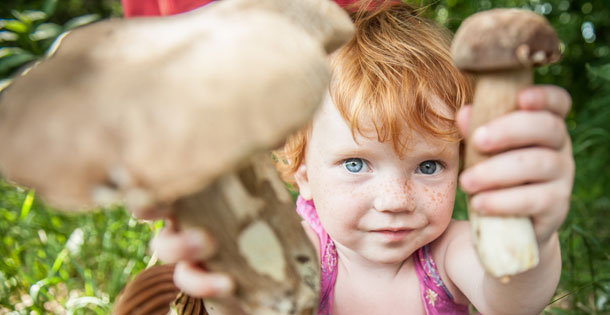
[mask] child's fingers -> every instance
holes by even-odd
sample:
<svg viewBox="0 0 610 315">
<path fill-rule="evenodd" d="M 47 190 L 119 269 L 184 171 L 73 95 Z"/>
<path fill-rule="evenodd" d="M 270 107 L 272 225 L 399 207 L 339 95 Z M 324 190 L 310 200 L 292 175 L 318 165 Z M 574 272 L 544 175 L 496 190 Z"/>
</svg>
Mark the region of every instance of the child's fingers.
<svg viewBox="0 0 610 315">
<path fill-rule="evenodd" d="M 456 122 L 460 132 L 462 136 L 466 137 L 468 135 L 468 131 L 472 109 L 472 105 L 466 105 L 461 108 L 458 111 L 456 115 Z"/>
<path fill-rule="evenodd" d="M 567 91 L 561 87 L 550 85 L 536 85 L 523 89 L 518 96 L 518 108 L 524 110 L 542 110 L 551 112 L 561 117 L 565 117 L 570 110 L 572 103 L 571 97 Z M 461 107 L 456 116 L 457 123 L 460 131 L 465 137 L 468 133 L 468 128 L 472 109 L 471 105 Z"/>
<path fill-rule="evenodd" d="M 540 147 L 532 147 L 534 148 L 519 149 L 510 151 L 496 155 L 465 170 L 460 176 L 460 184 L 463 190 L 469 194 L 475 194 L 483 191 L 531 183 L 546 182 L 561 177 L 563 174 L 560 170 L 566 169 L 561 155 L 556 151 Z"/>
<path fill-rule="evenodd" d="M 171 211 L 168 207 L 159 205 L 155 205 L 148 207 L 135 207 L 127 206 L 127 208 L 132 215 L 138 219 L 143 220 L 155 220 L 164 218 L 168 216 Z"/>
<path fill-rule="evenodd" d="M 538 85 L 529 87 L 521 91 L 518 96 L 518 108 L 526 110 L 544 110 L 552 112 L 561 117 L 565 117 L 570 110 L 572 103 L 569 93 L 564 89 L 557 86 L 549 85 Z"/>
<path fill-rule="evenodd" d="M 569 208 L 570 191 L 563 186 L 555 182 L 547 182 L 545 183 L 525 185 L 502 189 L 483 192 L 475 195 L 471 198 L 471 205 L 473 210 L 485 215 L 510 216 L 508 215 L 527 216 L 532 218 L 536 234 L 539 240 L 546 240 L 553 231 L 557 230 L 565 218 Z"/>
<path fill-rule="evenodd" d="M 521 110 L 502 116 L 475 130 L 472 136 L 472 140 L 476 148 L 483 153 L 493 153 L 528 146 L 542 146 L 555 149 L 559 149 L 564 146 L 568 138 L 568 133 L 565 124 L 561 118 L 546 111 L 525 111 Z"/>
<path fill-rule="evenodd" d="M 184 260 L 189 261 L 199 261 L 204 260 L 212 256 L 215 251 L 215 242 L 208 234 L 196 229 L 186 229 L 178 232 L 166 227 L 162 230 L 158 236 L 151 241 L 151 247 L 157 254 L 160 260 L 166 263 L 173 263 Z"/>
<path fill-rule="evenodd" d="M 177 287 L 186 293 L 191 296 L 204 298 L 209 297 L 225 297 L 231 295 L 235 288 L 235 284 L 229 276 L 221 273 L 211 273 L 204 270 L 194 263 L 186 262 L 180 262 L 176 264 L 174 276 L 174 281 Z"/>
</svg>

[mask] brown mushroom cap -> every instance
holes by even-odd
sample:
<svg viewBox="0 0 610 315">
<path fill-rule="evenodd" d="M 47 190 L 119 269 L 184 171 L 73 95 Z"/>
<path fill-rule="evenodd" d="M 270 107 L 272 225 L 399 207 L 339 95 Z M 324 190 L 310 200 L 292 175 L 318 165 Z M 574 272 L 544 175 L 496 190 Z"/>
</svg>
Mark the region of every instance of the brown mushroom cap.
<svg viewBox="0 0 610 315">
<path fill-rule="evenodd" d="M 169 17 L 106 21 L 75 30 L 65 37 L 54 55 L 15 80 L 0 97 L 0 173 L 10 180 L 32 188 L 54 207 L 79 210 L 97 205 L 99 193 L 110 195 L 109 202 L 118 201 L 132 191 L 160 203 L 168 203 L 199 190 L 223 173 L 236 167 L 251 155 L 279 144 L 288 134 L 307 122 L 320 102 L 330 77 L 324 46 L 333 41 L 332 30 L 317 38 L 280 12 L 258 7 L 250 0 L 218 2 L 183 15 Z M 323 9 L 340 11 L 338 25 L 342 25 L 339 36 L 347 40 L 346 31 L 352 28 L 350 19 L 335 3 Z"/>
<path fill-rule="evenodd" d="M 455 35 L 451 49 L 454 61 L 459 68 L 463 70 L 477 72 L 511 69 L 523 67 L 527 68 L 556 61 L 560 56 L 560 44 L 557 34 L 545 18 L 531 11 L 519 9 L 495 9 L 478 13 L 471 16 L 464 21 Z"/>
</svg>

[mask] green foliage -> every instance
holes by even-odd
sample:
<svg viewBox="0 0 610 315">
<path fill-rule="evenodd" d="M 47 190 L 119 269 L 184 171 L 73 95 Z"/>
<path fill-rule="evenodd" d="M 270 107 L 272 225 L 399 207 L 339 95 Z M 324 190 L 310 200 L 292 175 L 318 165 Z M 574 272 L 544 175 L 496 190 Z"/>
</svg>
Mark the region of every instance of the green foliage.
<svg viewBox="0 0 610 315">
<path fill-rule="evenodd" d="M 610 62 L 599 66 L 587 66 L 587 78 L 595 89 L 584 104 L 570 116 L 568 121 L 573 141 L 576 166 L 576 175 L 570 213 L 560 234 L 563 247 L 563 258 L 564 264 L 561 288 L 565 293 L 574 293 L 567 296 L 577 310 L 592 314 L 610 312 L 610 257 L 607 250 L 610 239 L 609 218 L 605 215 L 610 209 L 610 170 L 607 166 L 610 162 L 610 88 Z"/>
<path fill-rule="evenodd" d="M 118 16 L 122 16 L 122 10 L 120 0 L 30 0 L 2 0 L 0 3 L 0 17 L 5 18 L 9 16 L 12 10 L 22 11 L 34 9 L 46 12 L 51 16 L 50 21 L 57 24 L 63 25 L 65 22 L 74 17 L 95 13 L 103 17 Z"/>
<path fill-rule="evenodd" d="M 577 168 L 570 212 L 560 232 L 563 266 L 561 282 L 554 301 L 545 312 L 549 314 L 610 314 L 610 255 L 607 248 L 610 240 L 610 185 L 610 118 L 610 2 L 602 0 L 499 0 L 495 1 L 419 0 L 411 2 L 427 8 L 424 14 L 453 30 L 470 14 L 495 7 L 515 7 L 528 8 L 546 16 L 558 32 L 562 42 L 563 56 L 559 63 L 536 69 L 536 82 L 562 86 L 571 93 L 574 105 L 567 119 L 568 126 L 573 142 L 574 155 Z M 63 312 L 107 314 L 117 294 L 126 281 L 150 261 L 145 249 L 153 231 L 161 226 L 138 223 L 121 209 L 101 210 L 91 214 L 67 215 L 47 208 L 34 198 L 35 193 L 0 182 L 0 254 L 3 258 L 0 262 L 0 312 L 33 313 Z M 119 0 L 2 0 L 0 6 L 0 57 L 0 78 L 7 77 L 20 67 L 42 56 L 58 34 L 79 25 L 88 23 L 100 17 L 117 16 L 121 13 Z M 461 193 L 457 196 L 455 218 L 465 218 L 465 196 Z M 0 80 L 0 91 L 5 83 Z M 84 243 L 76 242 L 81 236 Z"/>
<path fill-rule="evenodd" d="M 4 4 L 0 7 L 7 12 L 0 11 L 0 17 L 5 18 L 0 21 L 0 72 L 0 77 L 7 77 L 26 64 L 42 57 L 59 35 L 80 26 L 94 22 L 100 19 L 102 15 L 98 13 L 84 14 L 57 22 L 56 13 L 61 6 L 57 0 L 38 1 L 38 9 L 32 10 L 32 3 L 29 7 L 22 9 L 10 9 Z M 22 4 L 21 1 L 14 1 L 16 5 Z M 0 91 L 4 85 L 0 83 Z M 5 16 L 9 13 L 10 17 Z M 117 1 L 113 2 L 118 5 Z"/>
<path fill-rule="evenodd" d="M 128 280 L 149 263 L 151 258 L 147 252 L 147 247 L 153 230 L 160 228 L 160 222 L 153 224 L 145 224 L 139 223 L 121 208 L 101 210 L 88 214 L 71 215 L 57 212 L 46 207 L 34 198 L 34 192 L 21 189 L 0 181 L 0 231 L 1 239 L 0 254 L 3 258 L 0 262 L 0 313 L 9 310 L 24 312 L 34 311 L 40 313 L 74 311 L 87 309 L 96 313 L 105 314 L 109 313 L 113 301 Z"/>
</svg>

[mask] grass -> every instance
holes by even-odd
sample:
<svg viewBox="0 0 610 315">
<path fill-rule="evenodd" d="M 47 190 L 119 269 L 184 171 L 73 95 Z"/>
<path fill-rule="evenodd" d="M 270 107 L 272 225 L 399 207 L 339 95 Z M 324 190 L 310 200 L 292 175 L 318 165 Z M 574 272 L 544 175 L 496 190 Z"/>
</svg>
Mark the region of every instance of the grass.
<svg viewBox="0 0 610 315">
<path fill-rule="evenodd" d="M 36 199 L 33 192 L 0 181 L 0 234 L 2 238 L 0 254 L 3 258 L 0 262 L 0 313 L 17 314 L 109 314 L 116 297 L 127 281 L 149 264 L 151 257 L 147 249 L 150 238 L 161 226 L 161 222 L 139 223 L 121 208 L 106 209 L 84 214 L 66 214 L 47 208 Z"/>
</svg>

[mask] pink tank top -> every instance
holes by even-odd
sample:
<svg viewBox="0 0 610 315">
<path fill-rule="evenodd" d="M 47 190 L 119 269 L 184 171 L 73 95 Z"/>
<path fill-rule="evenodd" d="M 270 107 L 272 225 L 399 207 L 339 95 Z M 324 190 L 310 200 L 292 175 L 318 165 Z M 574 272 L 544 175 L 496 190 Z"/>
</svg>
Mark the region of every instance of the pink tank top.
<svg viewBox="0 0 610 315">
<path fill-rule="evenodd" d="M 467 306 L 455 303 L 451 294 L 443 282 L 436 266 L 429 252 L 429 246 L 427 245 L 417 250 L 414 254 L 414 264 L 420 285 L 420 290 L 425 309 L 428 315 L 446 314 L 451 315 L 469 314 Z M 326 232 L 321 224 L 314 206 L 313 201 L 304 199 L 299 196 L 296 203 L 297 213 L 308 223 L 318 236 L 320 243 L 321 275 L 320 283 L 321 287 L 318 315 L 331 315 L 333 290 L 337 275 L 337 263 L 338 255 L 333 241 Z"/>
</svg>

